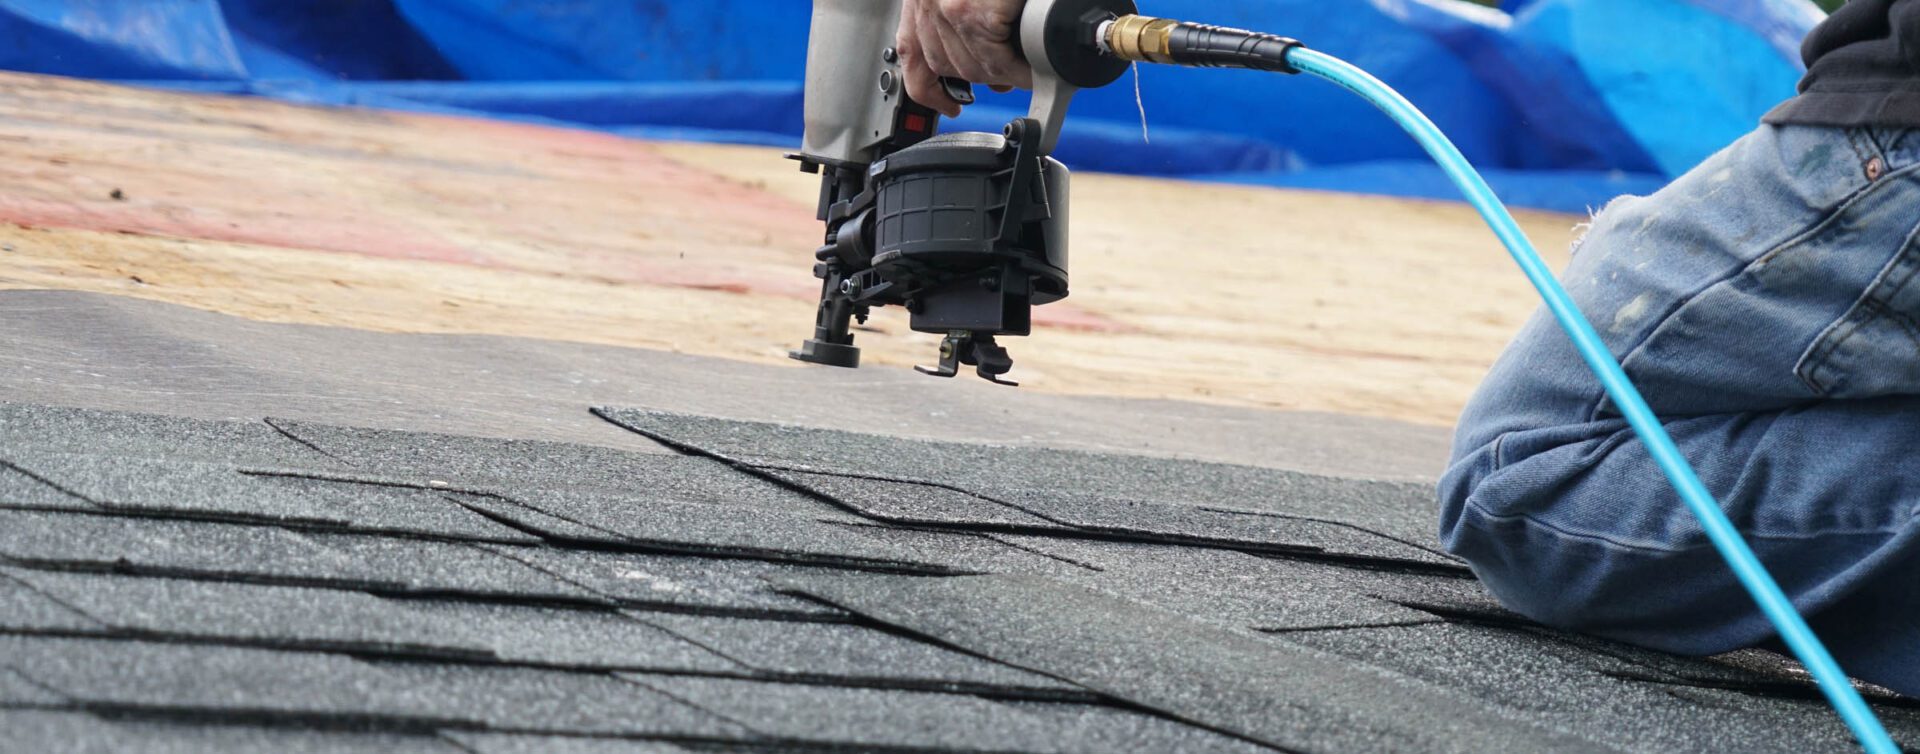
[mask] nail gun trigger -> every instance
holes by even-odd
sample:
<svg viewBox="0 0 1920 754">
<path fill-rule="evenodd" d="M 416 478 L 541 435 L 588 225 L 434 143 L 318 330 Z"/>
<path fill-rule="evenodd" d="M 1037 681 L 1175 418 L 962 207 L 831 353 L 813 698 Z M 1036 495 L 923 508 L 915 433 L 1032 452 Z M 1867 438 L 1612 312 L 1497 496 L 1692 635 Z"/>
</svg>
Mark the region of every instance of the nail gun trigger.
<svg viewBox="0 0 1920 754">
<path fill-rule="evenodd" d="M 974 104 L 975 97 L 972 83 L 962 79 L 950 77 L 941 77 L 939 81 L 948 97 L 960 105 L 965 106 Z"/>
</svg>

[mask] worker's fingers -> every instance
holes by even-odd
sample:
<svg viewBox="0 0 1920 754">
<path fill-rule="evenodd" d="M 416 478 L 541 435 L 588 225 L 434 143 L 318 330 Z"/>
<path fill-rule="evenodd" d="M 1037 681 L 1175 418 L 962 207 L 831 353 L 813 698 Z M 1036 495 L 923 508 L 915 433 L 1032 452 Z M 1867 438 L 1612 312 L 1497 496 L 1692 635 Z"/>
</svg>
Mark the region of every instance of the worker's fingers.
<svg viewBox="0 0 1920 754">
<path fill-rule="evenodd" d="M 962 106 L 947 94 L 930 66 L 916 34 L 905 30 L 911 20 L 903 19 L 903 29 L 896 44 L 907 94 L 911 99 L 948 117 L 958 117 Z"/>
<path fill-rule="evenodd" d="M 1006 85 L 989 85 L 991 90 L 997 93 L 1006 93 L 1011 91 L 1014 87 Z"/>
<path fill-rule="evenodd" d="M 936 36 L 945 55 L 944 65 L 933 65 L 934 71 L 940 75 L 958 78 L 971 82 L 985 84 L 1003 84 L 1008 82 L 998 80 L 998 71 L 987 60 L 990 43 L 960 32 L 942 12 L 929 13 L 928 24 Z"/>
<path fill-rule="evenodd" d="M 969 53 L 974 71 L 969 80 L 986 85 L 1032 87 L 1032 68 L 1021 58 L 1016 43 L 1021 15 L 1025 6 L 1024 0 L 937 0 L 943 40 L 958 38 Z M 947 46 L 950 53 L 955 44 L 949 42 Z"/>
</svg>

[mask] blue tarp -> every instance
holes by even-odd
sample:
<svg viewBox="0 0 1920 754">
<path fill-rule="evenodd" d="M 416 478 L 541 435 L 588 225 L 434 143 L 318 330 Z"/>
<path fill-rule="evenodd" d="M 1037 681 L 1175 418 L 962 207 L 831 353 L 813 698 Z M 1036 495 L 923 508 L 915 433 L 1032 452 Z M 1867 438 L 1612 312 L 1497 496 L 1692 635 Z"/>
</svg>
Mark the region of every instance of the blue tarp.
<svg viewBox="0 0 1920 754">
<path fill-rule="evenodd" d="M 0 68 L 275 97 L 294 101 L 471 114 L 579 126 L 635 135 L 794 146 L 801 128 L 801 79 L 811 3 L 790 0 L 0 0 Z M 1266 29 L 1295 36 L 1369 69 L 1429 111 L 1511 202 L 1524 206 L 1575 211 L 1598 206 L 1617 193 L 1652 190 L 1749 129 L 1766 109 L 1791 94 L 1800 69 L 1795 46 L 1821 15 L 1808 0 L 1510 0 L 1499 10 L 1453 0 L 1141 0 L 1144 12 Z M 1131 80 L 1080 97 L 1060 157 L 1077 168 L 1451 199 L 1452 190 L 1389 121 L 1330 84 L 1248 72 L 1142 68 L 1138 81 L 1152 141 L 1145 144 Z M 995 130 L 1025 106 L 1019 95 L 992 95 L 951 128 Z"/>
</svg>

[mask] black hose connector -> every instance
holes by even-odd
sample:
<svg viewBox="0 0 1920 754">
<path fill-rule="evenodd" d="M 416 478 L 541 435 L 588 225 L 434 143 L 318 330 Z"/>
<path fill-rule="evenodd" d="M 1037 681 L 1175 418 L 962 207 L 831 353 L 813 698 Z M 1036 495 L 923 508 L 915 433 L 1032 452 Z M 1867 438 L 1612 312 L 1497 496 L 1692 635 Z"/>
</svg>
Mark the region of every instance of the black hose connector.
<svg viewBox="0 0 1920 754">
<path fill-rule="evenodd" d="M 1190 66 L 1249 69 L 1294 74 L 1301 72 L 1288 61 L 1288 52 L 1303 45 L 1298 40 L 1271 34 L 1211 25 L 1183 22 L 1168 31 L 1167 50 L 1174 63 Z"/>
</svg>

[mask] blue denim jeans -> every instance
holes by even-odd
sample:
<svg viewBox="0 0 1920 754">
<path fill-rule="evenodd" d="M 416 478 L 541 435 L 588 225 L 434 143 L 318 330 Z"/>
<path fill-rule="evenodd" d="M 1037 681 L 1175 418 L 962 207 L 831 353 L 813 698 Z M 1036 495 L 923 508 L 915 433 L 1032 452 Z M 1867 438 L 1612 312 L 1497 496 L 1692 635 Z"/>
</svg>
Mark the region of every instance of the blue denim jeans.
<svg viewBox="0 0 1920 754">
<path fill-rule="evenodd" d="M 1653 196 L 1619 198 L 1597 215 L 1561 278 L 1767 567 L 1853 675 L 1920 697 L 1920 368 L 1920 131 L 1763 126 Z M 1544 623 L 1678 653 L 1711 654 L 1764 643 L 1774 634 L 1551 318 L 1541 312 L 1524 326 L 1466 410 L 1456 435 L 1453 461 L 1441 484 L 1442 538 L 1509 607 Z"/>
</svg>

